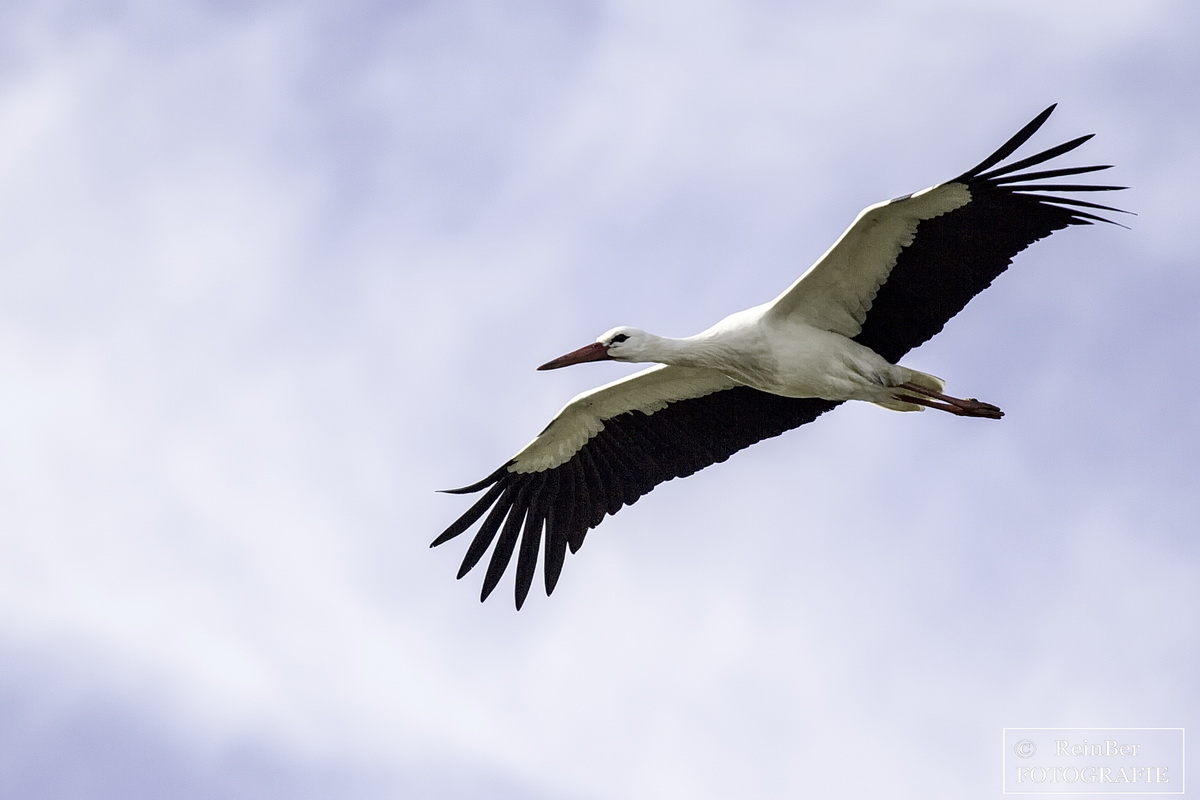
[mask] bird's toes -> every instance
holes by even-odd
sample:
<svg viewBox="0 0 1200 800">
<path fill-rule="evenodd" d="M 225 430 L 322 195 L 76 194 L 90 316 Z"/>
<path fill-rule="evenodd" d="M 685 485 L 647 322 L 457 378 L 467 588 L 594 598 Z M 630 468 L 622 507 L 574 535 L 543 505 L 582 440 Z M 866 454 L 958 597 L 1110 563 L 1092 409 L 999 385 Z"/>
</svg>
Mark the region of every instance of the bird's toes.
<svg viewBox="0 0 1200 800">
<path fill-rule="evenodd" d="M 979 400 L 975 398 L 969 398 L 964 401 L 963 410 L 971 416 L 975 416 L 995 419 L 999 419 L 1004 416 L 1003 411 L 997 406 Z"/>
</svg>

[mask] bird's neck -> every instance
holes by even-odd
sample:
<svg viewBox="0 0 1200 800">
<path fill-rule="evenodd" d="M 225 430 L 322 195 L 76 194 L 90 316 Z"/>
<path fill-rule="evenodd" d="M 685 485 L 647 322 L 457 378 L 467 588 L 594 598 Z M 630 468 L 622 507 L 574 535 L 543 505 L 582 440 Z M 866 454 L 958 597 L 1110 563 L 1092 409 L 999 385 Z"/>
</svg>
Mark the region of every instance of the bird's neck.
<svg viewBox="0 0 1200 800">
<path fill-rule="evenodd" d="M 640 360 L 678 366 L 723 369 L 728 359 L 727 349 L 720 338 L 704 334 L 685 338 L 674 338 L 649 335 L 647 345 Z"/>
</svg>

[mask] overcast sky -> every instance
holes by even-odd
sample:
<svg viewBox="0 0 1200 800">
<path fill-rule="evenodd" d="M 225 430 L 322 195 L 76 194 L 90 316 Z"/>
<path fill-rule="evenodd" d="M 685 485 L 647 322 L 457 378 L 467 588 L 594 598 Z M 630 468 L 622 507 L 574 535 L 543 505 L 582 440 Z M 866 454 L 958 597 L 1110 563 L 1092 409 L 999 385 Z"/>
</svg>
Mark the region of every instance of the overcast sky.
<svg viewBox="0 0 1200 800">
<path fill-rule="evenodd" d="M 1194 2 L 774 2 L 46 2 L 0 9 L 0 796 L 18 798 L 450 798 L 606 800 L 773 798 L 1000 798 L 1002 727 L 1188 727 L 1200 730 L 1200 559 L 1195 485 L 1200 474 L 1200 277 L 1193 243 L 1200 168 L 1200 9 Z M 633 370 L 613 363 L 538 374 L 533 367 L 623 323 L 680 336 L 776 295 L 825 249 L 863 206 L 949 179 L 979 161 L 1051 101 L 1061 105 L 1033 146 L 1097 132 L 1072 163 L 1111 163 L 1129 227 L 1072 228 L 1036 245 L 907 364 L 1006 410 L 1002 423 L 852 406 L 651 494 L 605 522 L 568 561 L 556 593 L 512 610 L 510 576 L 487 604 L 477 602 L 481 575 L 453 580 L 466 542 L 427 546 L 470 500 L 433 492 L 486 476 L 533 436 L 572 394 Z"/>
</svg>

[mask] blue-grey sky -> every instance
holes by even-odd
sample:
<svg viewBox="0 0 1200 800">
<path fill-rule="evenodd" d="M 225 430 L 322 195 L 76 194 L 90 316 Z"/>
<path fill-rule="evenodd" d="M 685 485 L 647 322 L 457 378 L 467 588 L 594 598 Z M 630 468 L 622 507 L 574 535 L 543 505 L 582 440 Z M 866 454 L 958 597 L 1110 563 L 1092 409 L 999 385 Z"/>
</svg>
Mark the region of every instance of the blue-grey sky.
<svg viewBox="0 0 1200 800">
<path fill-rule="evenodd" d="M 1193 2 L 721 2 L 62 2 L 4 6 L 0 27 L 0 796 L 30 798 L 565 798 L 588 800 L 775 798 L 999 798 L 1002 727 L 1200 727 L 1200 561 L 1195 490 L 1200 464 L 1195 188 L 1200 182 L 1200 12 Z M 907 365 L 947 378 L 950 391 L 1001 405 L 1002 423 L 852 406 L 656 491 L 604 523 L 568 561 L 556 593 L 512 610 L 510 578 L 481 606 L 478 575 L 453 580 L 465 543 L 426 548 L 468 501 L 433 491 L 481 479 L 530 439 L 571 395 L 632 370 L 612 363 L 539 374 L 532 368 L 620 323 L 681 336 L 773 296 L 821 254 L 863 206 L 947 179 L 976 163 L 1047 104 L 1061 103 L 1034 146 L 1096 132 L 1075 163 L 1112 163 L 1130 227 L 1073 228 L 1036 245 Z"/>
</svg>

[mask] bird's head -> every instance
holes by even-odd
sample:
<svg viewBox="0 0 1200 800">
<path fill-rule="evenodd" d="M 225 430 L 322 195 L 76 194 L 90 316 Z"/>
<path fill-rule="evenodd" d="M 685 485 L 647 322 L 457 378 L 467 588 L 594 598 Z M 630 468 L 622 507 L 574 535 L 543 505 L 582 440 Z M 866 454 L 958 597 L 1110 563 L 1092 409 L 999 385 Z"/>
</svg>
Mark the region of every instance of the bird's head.
<svg viewBox="0 0 1200 800">
<path fill-rule="evenodd" d="M 539 366 L 537 370 L 549 370 L 591 361 L 612 360 L 631 362 L 645 361 L 644 352 L 650 336 L 637 328 L 622 326 L 613 329 L 603 334 L 592 343 Z"/>
</svg>

